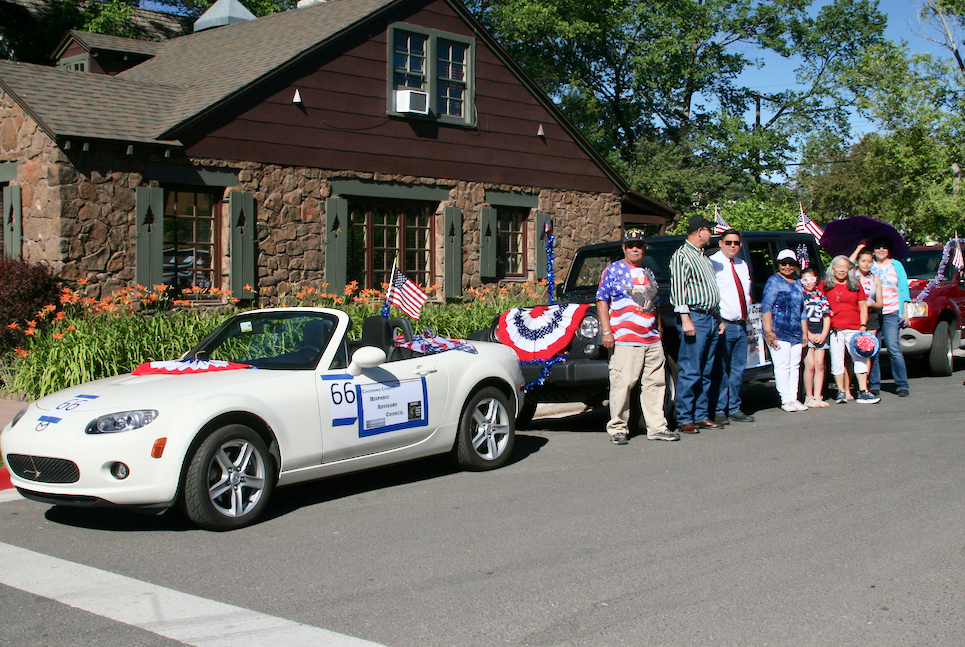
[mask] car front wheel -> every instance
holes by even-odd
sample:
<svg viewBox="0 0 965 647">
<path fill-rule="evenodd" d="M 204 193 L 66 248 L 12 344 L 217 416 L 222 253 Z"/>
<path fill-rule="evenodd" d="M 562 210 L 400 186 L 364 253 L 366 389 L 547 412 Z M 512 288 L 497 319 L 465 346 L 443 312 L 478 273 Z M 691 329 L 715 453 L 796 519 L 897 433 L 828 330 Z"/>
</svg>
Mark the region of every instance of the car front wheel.
<svg viewBox="0 0 965 647">
<path fill-rule="evenodd" d="M 209 435 L 192 454 L 185 476 L 182 505 L 186 514 L 196 525 L 209 530 L 222 531 L 244 527 L 254 522 L 264 510 L 274 485 L 270 456 L 262 438 L 247 426 L 234 424 L 220 428 Z"/>
<path fill-rule="evenodd" d="M 480 471 L 495 469 L 506 463 L 512 450 L 515 433 L 515 419 L 510 413 L 507 396 L 496 387 L 485 387 L 472 395 L 465 405 L 459 423 L 455 448 L 456 458 L 460 466 L 467 470 Z"/>
</svg>

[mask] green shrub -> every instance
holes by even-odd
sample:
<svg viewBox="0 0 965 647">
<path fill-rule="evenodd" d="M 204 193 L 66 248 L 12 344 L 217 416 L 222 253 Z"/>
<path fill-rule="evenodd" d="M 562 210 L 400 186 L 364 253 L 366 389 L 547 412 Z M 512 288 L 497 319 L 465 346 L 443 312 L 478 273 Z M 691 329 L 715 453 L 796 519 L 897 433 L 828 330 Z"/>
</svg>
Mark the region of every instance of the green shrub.
<svg viewBox="0 0 965 647">
<path fill-rule="evenodd" d="M 23 347 L 8 353 L 5 358 L 10 378 L 4 389 L 35 399 L 73 385 L 131 371 L 143 362 L 176 359 L 238 310 L 232 305 L 212 309 L 209 301 L 167 300 L 167 286 L 155 286 L 152 292 L 143 288 L 126 288 L 105 299 L 82 298 L 68 287 L 62 290 L 59 299 L 64 309 L 49 318 L 49 324 L 30 335 Z M 417 333 L 431 327 L 436 335 L 465 339 L 472 332 L 490 327 L 495 315 L 514 307 L 545 303 L 545 285 L 521 284 L 512 288 L 469 289 L 462 302 L 444 304 L 427 302 L 415 327 Z M 279 297 L 279 307 L 306 306 L 337 308 L 348 313 L 354 324 L 348 336 L 356 340 L 361 334 L 362 323 L 366 317 L 380 314 L 385 296 L 377 290 L 360 290 L 354 284 L 347 287 L 342 295 L 329 294 L 310 288 Z M 231 296 L 222 291 L 211 291 L 210 296 L 218 297 Z M 392 316 L 405 316 L 393 307 Z"/>
<path fill-rule="evenodd" d="M 52 310 L 44 310 L 45 306 L 50 306 L 56 310 L 61 282 L 54 276 L 46 265 L 36 264 L 0 255 L 0 354 L 4 353 L 24 344 L 27 338 L 26 331 L 37 327 Z"/>
</svg>

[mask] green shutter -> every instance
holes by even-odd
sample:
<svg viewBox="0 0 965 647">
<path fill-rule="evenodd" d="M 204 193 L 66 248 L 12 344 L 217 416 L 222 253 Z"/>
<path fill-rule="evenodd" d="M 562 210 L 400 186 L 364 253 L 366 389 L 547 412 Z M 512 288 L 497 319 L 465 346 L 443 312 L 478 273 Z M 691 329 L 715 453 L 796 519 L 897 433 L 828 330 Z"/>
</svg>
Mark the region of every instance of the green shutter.
<svg viewBox="0 0 965 647">
<path fill-rule="evenodd" d="M 19 259 L 22 255 L 22 217 L 21 186 L 5 186 L 3 190 L 3 234 L 4 252 L 8 257 Z"/>
<path fill-rule="evenodd" d="M 136 187 L 136 245 L 135 280 L 137 284 L 148 288 L 164 283 L 163 268 L 163 254 L 164 194 L 163 189 L 154 187 Z M 176 277 L 172 277 L 172 283 L 176 282 Z"/>
<path fill-rule="evenodd" d="M 484 207 L 480 210 L 480 276 L 486 278 L 496 278 L 496 257 L 498 231 L 497 226 L 497 212 L 494 208 Z"/>
<path fill-rule="evenodd" d="M 329 291 L 339 293 L 347 283 L 347 268 L 349 220 L 347 199 L 336 197 L 326 199 L 326 228 L 325 251 L 325 279 L 329 286 Z"/>
<path fill-rule="evenodd" d="M 536 280 L 543 280 L 548 278 L 547 266 L 546 237 L 544 233 L 545 222 L 550 218 L 550 214 L 543 212 L 537 212 L 535 219 L 536 228 L 534 237 L 535 241 L 535 257 L 536 261 L 535 270 L 535 276 Z"/>
<path fill-rule="evenodd" d="M 444 298 L 449 299 L 462 297 L 462 276 L 463 272 L 462 251 L 462 210 L 457 207 L 444 207 Z"/>
<path fill-rule="evenodd" d="M 256 216 L 254 196 L 252 192 L 231 192 L 229 196 L 231 260 L 230 267 L 231 290 L 235 297 L 246 300 L 255 299 L 255 292 L 244 287 L 246 286 L 255 287 L 257 282 L 255 268 L 255 248 L 254 239 L 256 227 Z"/>
</svg>

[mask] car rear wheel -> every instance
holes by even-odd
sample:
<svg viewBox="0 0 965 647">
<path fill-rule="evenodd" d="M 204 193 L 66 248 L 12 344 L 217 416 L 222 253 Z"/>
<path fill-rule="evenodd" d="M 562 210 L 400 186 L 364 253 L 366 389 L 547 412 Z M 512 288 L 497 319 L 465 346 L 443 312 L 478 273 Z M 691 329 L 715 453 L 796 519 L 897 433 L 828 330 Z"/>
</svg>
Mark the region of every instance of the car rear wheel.
<svg viewBox="0 0 965 647">
<path fill-rule="evenodd" d="M 505 394 L 495 387 L 485 387 L 472 395 L 465 405 L 458 427 L 455 449 L 456 458 L 460 466 L 467 470 L 480 471 L 494 469 L 503 465 L 508 459 L 514 443 L 515 429 L 515 419 L 509 412 L 508 400 Z"/>
<path fill-rule="evenodd" d="M 932 345 L 929 354 L 929 364 L 930 372 L 935 376 L 950 376 L 953 372 L 953 357 L 951 341 L 950 326 L 947 321 L 940 321 L 936 326 L 932 341 Z"/>
<path fill-rule="evenodd" d="M 183 503 L 184 512 L 198 526 L 209 530 L 222 531 L 248 526 L 258 518 L 266 506 L 274 485 L 270 456 L 262 438 L 247 426 L 234 424 L 220 428 L 209 435 L 192 454 L 185 476 Z"/>
</svg>

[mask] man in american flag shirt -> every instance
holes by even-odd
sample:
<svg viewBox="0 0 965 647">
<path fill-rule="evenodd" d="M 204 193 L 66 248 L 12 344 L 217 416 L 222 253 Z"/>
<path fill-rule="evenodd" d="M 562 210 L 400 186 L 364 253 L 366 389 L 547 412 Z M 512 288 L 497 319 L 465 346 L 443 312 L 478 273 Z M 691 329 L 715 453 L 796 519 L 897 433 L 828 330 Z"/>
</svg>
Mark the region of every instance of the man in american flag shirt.
<svg viewBox="0 0 965 647">
<path fill-rule="evenodd" d="M 604 270 L 596 296 L 598 312 L 603 338 L 603 346 L 613 350 L 609 365 L 609 399 L 611 416 L 606 428 L 613 444 L 627 444 L 629 432 L 628 426 L 631 392 L 639 381 L 641 385 L 641 405 L 645 420 L 648 440 L 677 441 L 680 435 L 669 431 L 663 408 L 666 386 L 664 372 L 665 358 L 660 335 L 659 314 L 657 310 L 657 284 L 652 272 L 641 264 L 647 247 L 642 229 L 631 228 L 625 231 L 623 242 L 624 260 L 613 262 Z"/>
</svg>

